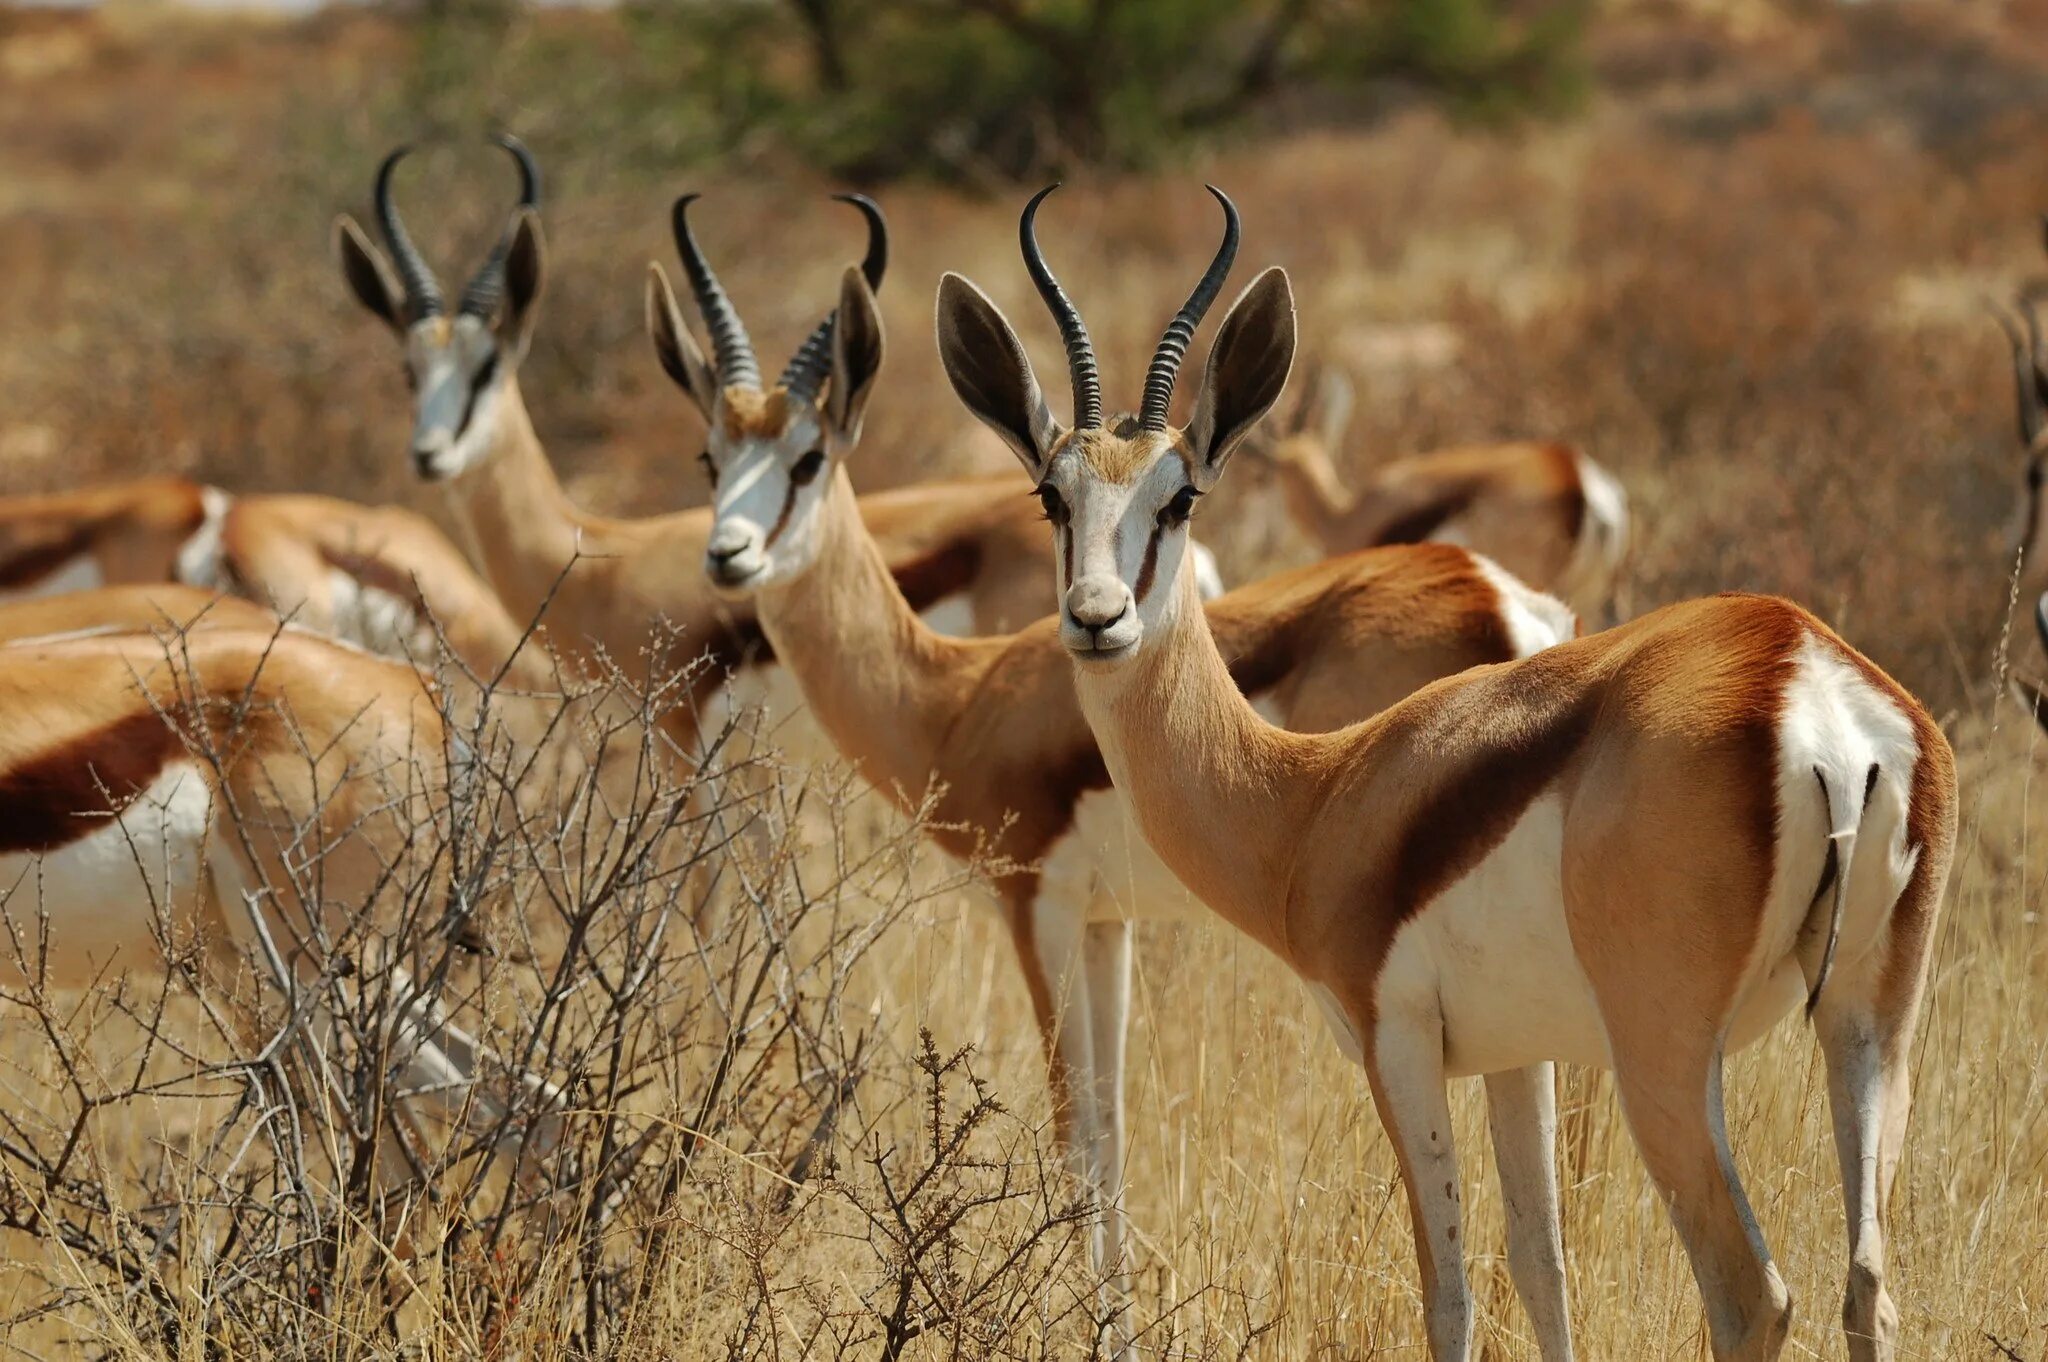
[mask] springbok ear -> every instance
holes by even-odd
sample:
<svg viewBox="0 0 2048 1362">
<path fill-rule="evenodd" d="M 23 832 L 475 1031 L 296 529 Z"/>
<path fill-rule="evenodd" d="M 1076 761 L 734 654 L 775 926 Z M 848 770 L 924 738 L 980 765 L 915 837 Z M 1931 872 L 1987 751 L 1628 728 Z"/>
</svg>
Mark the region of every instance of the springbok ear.
<svg viewBox="0 0 2048 1362">
<path fill-rule="evenodd" d="M 532 208 L 522 208 L 515 217 L 506 262 L 506 302 L 499 325 L 501 341 L 517 354 L 522 354 L 530 340 L 537 314 L 535 306 L 542 292 L 545 278 L 545 247 L 538 215 Z"/>
<path fill-rule="evenodd" d="M 942 279 L 938 295 L 936 326 L 941 359 L 953 388 L 970 412 L 1005 440 L 1035 479 L 1042 477 L 1051 452 L 1066 433 L 1050 411 L 1020 340 L 992 301 L 964 277 L 949 271 Z"/>
<path fill-rule="evenodd" d="M 1212 346 L 1196 406 L 1186 434 L 1194 460 L 1196 486 L 1204 491 L 1215 484 L 1234 449 L 1279 399 L 1288 378 L 1296 348 L 1295 313 L 1290 283 L 1283 268 L 1269 268 L 1244 291 L 1227 315 Z"/>
<path fill-rule="evenodd" d="M 334 249 L 344 278 L 360 304 L 401 335 L 406 329 L 404 295 L 382 253 L 366 236 L 350 215 L 342 214 L 335 219 L 333 234 Z"/>
<path fill-rule="evenodd" d="M 859 266 L 849 266 L 844 275 L 833 336 L 828 416 L 843 447 L 858 441 L 865 407 L 871 395 L 884 357 L 884 334 L 874 296 Z"/>
<path fill-rule="evenodd" d="M 708 423 L 712 419 L 718 393 L 715 375 L 687 326 L 661 264 L 650 262 L 646 293 L 646 325 L 662 367 L 698 408 Z"/>
</svg>

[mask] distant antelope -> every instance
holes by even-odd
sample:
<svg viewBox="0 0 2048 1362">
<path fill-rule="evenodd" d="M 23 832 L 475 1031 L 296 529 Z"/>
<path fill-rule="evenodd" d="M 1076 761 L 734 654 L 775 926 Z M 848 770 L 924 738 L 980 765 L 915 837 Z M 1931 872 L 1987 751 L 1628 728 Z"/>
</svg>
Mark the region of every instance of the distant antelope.
<svg viewBox="0 0 2048 1362">
<path fill-rule="evenodd" d="M 947 638 L 926 627 L 889 573 L 845 472 L 882 364 L 882 327 L 867 277 L 847 269 L 821 379 L 830 381 L 816 442 L 820 460 L 785 443 L 713 441 L 710 455 L 718 491 L 703 567 L 716 587 L 751 599 L 762 627 L 826 732 L 874 785 L 909 810 L 940 791 L 929 835 L 953 854 L 992 853 L 1019 867 L 994 882 L 1048 1053 L 1058 1129 L 1078 1173 L 1107 1207 L 1096 1263 L 1110 1269 L 1123 1260 L 1123 1062 L 1129 987 L 1131 918 L 1184 912 L 1185 896 L 1130 830 L 1077 701 L 1052 618 L 1005 637 Z M 1300 728 L 1330 728 L 1358 719 L 1444 674 L 1533 652 L 1576 632 L 1569 610 L 1465 550 L 1433 545 L 1374 550 L 1328 560 L 1239 589 L 1207 606 L 1238 683 Z M 1022 229 L 1036 274 L 1032 202 Z"/>
<path fill-rule="evenodd" d="M 1327 368 L 1310 383 L 1287 431 L 1250 447 L 1275 469 L 1292 518 L 1328 554 L 1381 544 L 1435 541 L 1459 544 L 1486 554 L 1526 582 L 1564 598 L 1586 620 L 1607 619 L 1630 536 L 1627 495 L 1611 474 L 1570 443 L 1527 441 L 1453 447 L 1404 457 L 1373 467 L 1348 491 L 1332 460 L 1340 453 L 1353 399 L 1349 382 Z"/>
<path fill-rule="evenodd" d="M 697 691 L 707 698 L 727 669 L 771 660 L 750 607 L 720 600 L 697 573 L 713 523 L 708 507 L 630 521 L 594 516 L 575 507 L 556 479 L 522 402 L 518 371 L 533 332 L 544 275 L 537 164 L 516 138 L 500 137 L 520 176 L 519 200 L 504 233 L 453 308 L 407 233 L 392 197 L 392 177 L 407 148 L 389 154 L 375 177 L 374 208 L 392 264 L 345 214 L 336 224 L 336 245 L 343 273 L 359 301 L 401 339 L 415 395 L 411 458 L 419 477 L 447 484 L 493 584 L 517 617 L 528 618 L 548 602 L 552 644 L 563 650 L 602 650 L 623 659 L 644 653 L 652 626 L 665 622 L 678 631 L 668 672 L 709 652 L 721 666 L 698 673 Z M 1028 618 L 1021 604 L 1052 581 L 1031 504 L 986 477 L 923 485 L 861 498 L 861 509 L 907 594 L 920 609 L 964 597 L 980 630 Z M 687 194 L 672 209 L 674 240 L 714 348 L 708 362 L 692 338 L 659 266 L 650 267 L 647 314 L 664 368 L 706 416 L 712 443 L 783 448 L 800 457 L 818 451 L 823 419 L 817 397 L 831 321 L 820 322 L 772 386 L 765 387 L 748 333 L 690 232 Z M 848 197 L 870 223 L 868 268 L 878 284 L 886 263 L 879 210 L 864 198 Z M 685 739 L 689 711 L 677 711 L 670 731 Z"/>
<path fill-rule="evenodd" d="M 1507 1199 L 1510 1268 L 1547 1360 L 1568 1357 L 1554 1189 L 1552 1061 L 1611 1065 L 1629 1126 L 1693 1262 L 1716 1358 L 1774 1359 L 1786 1340 L 1792 1306 L 1737 1178 L 1722 1111 L 1722 1060 L 1804 999 L 1825 1056 L 1851 1251 L 1844 1319 L 1852 1359 L 1894 1358 L 1898 1314 L 1885 1288 L 1884 1217 L 1910 1108 L 1908 1053 L 1955 837 L 1956 789 L 1951 748 L 1921 705 L 1809 613 L 1782 599 L 1730 595 L 1669 607 L 1614 629 L 1439 681 L 1373 718 L 1328 735 L 1274 729 L 1245 701 L 1193 591 L 1184 548 L 1188 516 L 1283 390 L 1296 348 L 1293 299 L 1286 273 L 1270 268 L 1236 301 L 1215 337 L 1189 425 L 1171 428 L 1167 409 L 1184 351 L 1230 270 L 1240 232 L 1230 200 L 1213 190 L 1228 219 L 1223 247 L 1160 341 L 1137 418 L 1104 424 L 1095 377 L 1065 325 L 1077 393 L 1073 429 L 1054 419 L 1014 330 L 984 295 L 956 274 L 941 282 L 941 356 L 962 402 L 1013 448 L 1038 488 L 1053 526 L 1060 624 L 1081 707 L 1148 843 L 1203 902 L 1294 967 L 1323 1006 L 1340 1047 L 1364 1066 L 1408 1192 L 1433 1357 L 1469 1358 L 1472 1324 L 1446 1078 L 1486 1074 Z"/>
<path fill-rule="evenodd" d="M 366 506 L 324 496 L 261 494 L 239 496 L 179 477 L 154 477 L 73 491 L 0 499 L 0 603 L 105 586 L 177 582 L 233 593 L 276 610 L 304 628 L 340 638 L 388 656 L 431 660 L 441 639 L 472 668 L 492 672 L 516 654 L 524 632 L 458 552 L 428 520 L 402 508 Z"/>
<path fill-rule="evenodd" d="M 2026 462 L 2023 492 L 2019 507 L 2020 599 L 2032 598 L 2048 585 L 2048 477 L 2048 343 L 2044 343 L 2039 314 L 2041 298 L 2048 286 L 2036 285 L 2020 290 L 2011 311 L 1994 303 L 1986 304 L 2009 342 L 2014 377 L 2018 434 Z"/>
</svg>

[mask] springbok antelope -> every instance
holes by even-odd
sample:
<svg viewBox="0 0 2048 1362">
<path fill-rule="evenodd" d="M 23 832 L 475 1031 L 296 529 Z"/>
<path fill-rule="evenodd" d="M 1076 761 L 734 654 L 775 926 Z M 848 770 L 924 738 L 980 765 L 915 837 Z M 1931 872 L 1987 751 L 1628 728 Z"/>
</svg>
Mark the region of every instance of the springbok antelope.
<svg viewBox="0 0 2048 1362">
<path fill-rule="evenodd" d="M 1160 342 L 1138 414 L 1106 424 L 1079 320 L 1060 311 L 1076 390 L 1074 427 L 1055 420 L 1011 325 L 977 288 L 952 273 L 941 282 L 938 327 L 944 364 L 962 402 L 1011 446 L 1038 487 L 1054 529 L 1059 621 L 1081 706 L 1144 837 L 1201 901 L 1293 966 L 1323 1006 L 1340 1048 L 1363 1065 L 1407 1188 L 1434 1357 L 1468 1358 L 1471 1326 L 1446 1078 L 1485 1074 L 1508 1211 L 1509 1264 L 1546 1359 L 1569 1357 L 1554 1183 L 1554 1060 L 1612 1066 L 1629 1126 L 1690 1256 L 1717 1358 L 1775 1358 L 1789 1330 L 1790 1301 L 1735 1172 L 1722 1113 L 1722 1060 L 1804 999 L 1825 1055 L 1851 1251 L 1844 1321 L 1854 1359 L 1894 1357 L 1898 1314 L 1884 1287 L 1884 1220 L 1909 1108 L 1908 1050 L 1956 832 L 1954 758 L 1936 724 L 1901 687 L 1797 605 L 1766 597 L 1724 596 L 1666 608 L 1614 629 L 1439 681 L 1377 716 L 1328 735 L 1272 728 L 1245 701 L 1193 591 L 1183 547 L 1189 515 L 1286 384 L 1296 337 L 1288 276 L 1270 268 L 1237 300 L 1217 333 L 1188 426 L 1170 427 L 1167 407 L 1188 342 L 1225 281 L 1239 238 L 1237 211 L 1213 189 L 1227 216 L 1223 246 Z"/>
<path fill-rule="evenodd" d="M 1528 583 L 1558 595 L 1588 620 L 1608 616 L 1629 539 L 1628 499 L 1618 480 L 1582 451 L 1562 441 L 1526 441 L 1453 447 L 1400 458 L 1371 469 L 1354 494 L 1334 467 L 1352 406 L 1350 384 L 1332 369 L 1315 375 L 1285 432 L 1246 447 L 1274 469 L 1292 519 L 1328 554 L 1382 544 L 1436 541 L 1464 545 L 1487 555 Z"/>
<path fill-rule="evenodd" d="M 0 499 L 0 604 L 103 586 L 178 582 L 233 593 L 279 612 L 297 625 L 394 657 L 429 660 L 442 639 L 468 666 L 489 673 L 517 654 L 523 631 L 460 554 L 428 520 L 402 508 L 366 506 L 324 496 L 275 494 L 233 496 L 221 489 L 176 477 L 155 477 L 71 492 Z"/>
<path fill-rule="evenodd" d="M 447 730 L 431 689 L 414 669 L 282 624 L 252 604 L 177 585 L 105 589 L 0 609 L 0 856 L 0 977 L 56 988 L 77 987 L 162 963 L 164 950 L 198 949 L 209 974 L 232 976 L 258 940 L 251 914 L 263 914 L 278 968 L 306 971 L 307 913 L 375 913 L 407 885 L 420 827 L 453 817 L 461 797 L 460 740 Z M 401 1085 L 446 1103 L 472 1082 L 479 1049 L 424 998 L 411 1013 L 414 1038 L 399 1075 Z M 64 634 L 38 633 L 62 605 Z M 502 1112 L 479 1090 L 481 1110 Z"/>
<path fill-rule="evenodd" d="M 377 173 L 373 207 L 396 274 L 351 218 L 338 219 L 335 240 L 342 270 L 358 300 L 402 340 L 415 400 L 411 458 L 420 477 L 447 483 L 489 578 L 516 616 L 532 619 L 546 604 L 555 647 L 570 655 L 588 647 L 629 659 L 647 650 L 651 627 L 665 620 L 677 635 L 668 675 L 708 651 L 720 666 L 695 672 L 701 696 L 722 682 L 728 669 L 769 659 L 751 609 L 719 600 L 695 571 L 711 532 L 708 507 L 634 521 L 603 518 L 576 509 L 556 479 L 523 404 L 517 372 L 532 335 L 544 274 L 537 165 L 516 138 L 499 138 L 521 174 L 520 200 L 504 233 L 451 312 L 432 271 L 410 239 L 392 198 L 392 176 L 407 147 L 388 155 Z M 906 592 L 921 610 L 964 595 L 979 630 L 1030 618 L 1038 596 L 1019 585 L 1047 586 L 1051 578 L 1032 507 L 984 476 L 862 497 L 860 505 Z M 712 445 L 783 448 L 799 458 L 817 450 L 823 418 L 816 400 L 829 340 L 829 318 L 804 342 L 773 387 L 765 388 L 746 330 L 689 231 L 687 195 L 673 205 L 675 240 L 714 347 L 708 363 L 684 323 L 659 265 L 650 267 L 647 316 L 664 367 L 706 416 Z M 887 259 L 880 213 L 871 202 L 850 196 L 870 224 L 868 267 L 878 283 Z M 690 709 L 680 707 L 671 734 L 685 741 Z M 805 467 L 812 477 L 823 463 L 821 454 Z"/>
<path fill-rule="evenodd" d="M 779 444 L 713 444 L 717 517 L 703 563 L 715 587 L 751 599 L 763 630 L 825 731 L 871 783 L 910 810 L 937 796 L 929 834 L 952 854 L 992 853 L 1008 870 L 993 879 L 1046 1048 L 1059 1132 L 1077 1174 L 1104 1204 L 1096 1265 L 1115 1271 L 1123 1258 L 1123 1074 L 1132 918 L 1186 911 L 1185 893 L 1135 838 L 1077 702 L 1053 618 L 1006 637 L 946 638 L 925 625 L 896 583 L 860 511 L 846 471 L 882 361 L 883 331 L 867 279 L 850 267 L 842 282 L 818 441 L 823 466 L 806 474 L 799 454 Z M 1576 632 L 1569 610 L 1464 549 L 1434 544 L 1371 550 L 1319 563 L 1231 592 L 1206 607 L 1238 684 L 1299 729 L 1333 728 L 1360 719 L 1430 681 L 1475 665 L 1523 656 Z M 1029 209 L 1023 225 L 1028 257 L 1036 261 Z"/>
</svg>

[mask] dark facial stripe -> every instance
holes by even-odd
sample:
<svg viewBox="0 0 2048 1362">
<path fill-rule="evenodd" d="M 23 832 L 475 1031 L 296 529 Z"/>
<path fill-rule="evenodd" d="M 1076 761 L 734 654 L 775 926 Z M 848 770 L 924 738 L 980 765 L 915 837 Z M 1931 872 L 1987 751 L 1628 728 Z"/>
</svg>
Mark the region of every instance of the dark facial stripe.
<svg viewBox="0 0 2048 1362">
<path fill-rule="evenodd" d="M 1163 529 L 1155 528 L 1150 535 L 1135 590 L 1136 600 L 1141 603 L 1147 599 L 1151 589 L 1156 571 L 1158 550 L 1163 533 Z"/>
<path fill-rule="evenodd" d="M 777 518 L 764 543 L 764 548 L 773 546 L 786 527 L 792 514 L 795 502 L 801 489 L 793 479 L 789 482 L 786 494 Z"/>
<path fill-rule="evenodd" d="M 184 748 L 181 738 L 160 714 L 146 709 L 33 758 L 0 777 L 0 853 L 31 853 L 51 851 L 106 827 L 108 816 L 125 808 Z"/>
<path fill-rule="evenodd" d="M 1073 536 L 1070 528 L 1054 526 L 1054 534 L 1059 544 L 1062 560 L 1062 585 L 1068 587 L 1073 586 Z"/>
</svg>

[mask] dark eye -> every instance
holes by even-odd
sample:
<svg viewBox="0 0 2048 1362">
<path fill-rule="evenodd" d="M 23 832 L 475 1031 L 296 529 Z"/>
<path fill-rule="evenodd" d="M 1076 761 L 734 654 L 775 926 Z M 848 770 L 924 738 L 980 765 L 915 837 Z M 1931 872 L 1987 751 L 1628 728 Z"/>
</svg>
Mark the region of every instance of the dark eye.
<svg viewBox="0 0 2048 1362">
<path fill-rule="evenodd" d="M 1041 485 L 1036 489 L 1046 519 L 1056 525 L 1063 525 L 1067 519 L 1067 507 L 1060 493 L 1049 482 Z"/>
<path fill-rule="evenodd" d="M 706 477 L 711 486 L 716 487 L 718 479 L 718 474 L 716 465 L 711 453 L 708 448 L 697 456 L 698 461 L 703 469 Z"/>
<path fill-rule="evenodd" d="M 1196 501 L 1200 493 L 1190 485 L 1182 487 L 1158 514 L 1157 523 L 1161 529 L 1173 528 L 1185 524 L 1193 514 Z"/>
<path fill-rule="evenodd" d="M 821 449 L 813 449 L 802 456 L 791 471 L 791 479 L 794 485 L 801 487 L 807 485 L 815 479 L 824 466 L 825 456 Z"/>
</svg>

